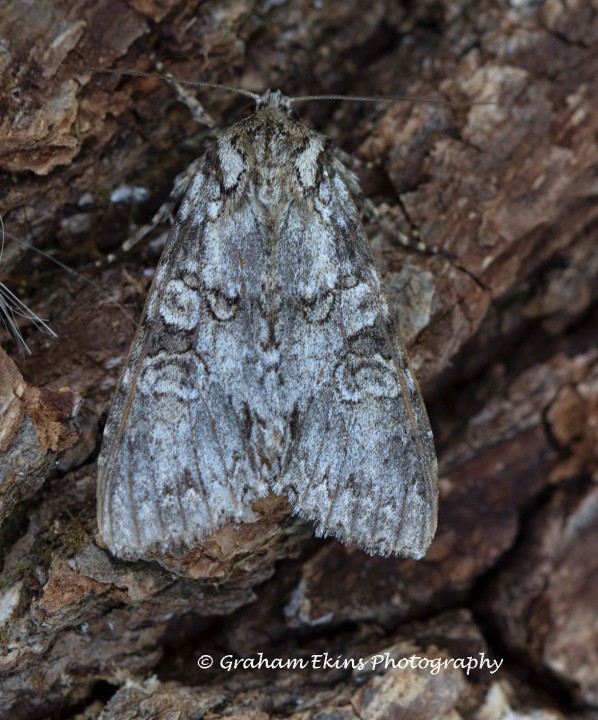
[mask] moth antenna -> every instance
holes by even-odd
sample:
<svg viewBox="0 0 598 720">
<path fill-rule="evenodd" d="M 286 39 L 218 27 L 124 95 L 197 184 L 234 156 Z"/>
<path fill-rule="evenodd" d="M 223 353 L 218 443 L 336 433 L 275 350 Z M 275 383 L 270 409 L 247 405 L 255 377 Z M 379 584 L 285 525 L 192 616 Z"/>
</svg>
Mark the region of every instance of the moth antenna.
<svg viewBox="0 0 598 720">
<path fill-rule="evenodd" d="M 418 98 L 410 96 L 390 95 L 392 96 L 356 96 L 334 95 L 314 95 L 293 97 L 289 98 L 289 103 L 292 104 L 299 102 L 319 101 L 332 100 L 337 101 L 360 102 L 372 103 L 381 102 L 407 102 L 421 104 L 425 104 L 440 105 L 452 107 L 467 107 L 475 105 L 498 105 L 493 101 L 473 101 L 461 103 L 454 103 L 448 100 L 428 98 Z"/>
<path fill-rule="evenodd" d="M 181 79 L 169 74 L 146 72 L 142 71 L 120 70 L 94 67 L 92 66 L 70 65 L 65 67 L 85 72 L 137 77 L 142 77 L 160 79 L 173 83 L 195 87 L 216 89 L 231 93 L 242 95 L 257 101 L 260 95 L 244 89 L 211 82 Z"/>
<path fill-rule="evenodd" d="M 312 95 L 292 97 L 287 98 L 290 104 L 301 102 L 320 101 L 330 100 L 339 101 L 374 103 L 379 102 L 406 102 L 424 104 L 442 105 L 452 107 L 467 107 L 477 105 L 497 105 L 496 101 L 472 101 L 461 103 L 455 103 L 448 100 L 397 95 L 381 96 L 357 96 L 333 94 L 327 95 Z M 212 82 L 182 79 L 167 73 L 157 73 L 137 71 L 100 68 L 91 66 L 73 65 L 67 67 L 77 70 L 87 72 L 117 75 L 123 75 L 160 79 L 176 84 L 217 89 L 249 97 L 258 102 L 261 95 L 245 89 Z"/>
</svg>

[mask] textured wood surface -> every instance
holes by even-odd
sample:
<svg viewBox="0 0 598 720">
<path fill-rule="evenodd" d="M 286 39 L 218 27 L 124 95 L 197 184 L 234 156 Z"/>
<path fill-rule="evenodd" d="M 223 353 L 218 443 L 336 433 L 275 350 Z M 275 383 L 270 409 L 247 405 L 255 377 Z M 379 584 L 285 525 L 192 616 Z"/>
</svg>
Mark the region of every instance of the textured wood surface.
<svg viewBox="0 0 598 720">
<path fill-rule="evenodd" d="M 18 366 L 2 373 L 0 436 L 16 439 L 14 387 L 29 387 L 29 415 L 59 423 L 64 435 L 51 454 L 74 442 L 72 421 L 76 418 L 79 440 L 65 455 L 47 457 L 43 434 L 29 437 L 33 454 L 22 483 L 2 488 L 9 501 L 0 533 L 3 561 L 0 583 L 0 715 L 26 719 L 53 717 L 340 718 L 594 718 L 598 704 L 597 554 L 598 295 L 598 186 L 597 7 L 591 2 L 327 2 L 70 2 L 54 1 L 33 6 L 16 3 L 0 9 L 0 36 L 4 38 L 0 87 L 0 209 L 7 234 L 0 278 L 56 330 L 58 340 L 25 331 L 32 357 L 19 356 L 7 336 L 1 342 Z M 164 81 L 87 74 L 73 65 L 152 71 L 152 51 L 172 74 L 262 90 L 273 86 L 287 93 L 399 94 L 448 100 L 452 106 L 402 103 L 374 105 L 325 102 L 297 107 L 303 122 L 330 136 L 341 149 L 373 164 L 359 172 L 364 192 L 390 222 L 458 255 L 458 262 L 408 253 L 371 221 L 368 233 L 430 410 L 440 462 L 441 490 L 438 534 L 424 561 L 374 558 L 331 541 L 313 540 L 309 526 L 288 516 L 284 500 L 262 504 L 259 523 L 223 530 L 187 557 L 127 564 L 113 559 L 95 540 L 95 462 L 106 412 L 164 239 L 160 237 L 109 265 L 94 266 L 148 220 L 166 196 L 174 177 L 199 153 L 204 135 Z M 387 652 L 394 657 L 503 659 L 500 670 L 383 669 L 226 670 L 218 665 L 223 656 L 293 658 L 323 654 L 358 659 Z M 224 126 L 241 117 L 240 99 L 212 91 L 198 93 L 207 110 Z M 12 235 L 51 253 L 97 284 L 67 273 L 17 244 Z M 146 202 L 113 203 L 111 193 L 123 184 L 148 190 Z M 200 671 L 198 657 L 213 655 L 214 667 Z M 7 469 L 7 443 L 0 448 L 2 469 Z"/>
</svg>

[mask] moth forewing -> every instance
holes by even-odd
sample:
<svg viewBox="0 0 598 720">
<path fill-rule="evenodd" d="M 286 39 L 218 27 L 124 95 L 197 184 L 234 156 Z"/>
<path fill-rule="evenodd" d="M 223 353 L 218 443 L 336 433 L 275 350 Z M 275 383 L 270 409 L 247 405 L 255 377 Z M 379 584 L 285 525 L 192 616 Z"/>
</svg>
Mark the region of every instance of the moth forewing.
<svg viewBox="0 0 598 720">
<path fill-rule="evenodd" d="M 238 123 L 207 144 L 179 210 L 160 263 L 107 422 L 99 462 L 98 521 L 104 541 L 117 556 L 136 557 L 190 547 L 225 523 L 251 518 L 251 502 L 272 492 L 289 495 L 295 512 L 313 521 L 319 535 L 332 535 L 377 554 L 422 557 L 431 541 L 436 527 L 437 469 L 431 429 L 417 384 L 390 317 L 388 306 L 351 190 L 356 180 L 334 155 L 330 141 L 293 119 L 288 99 L 275 91 L 258 98 L 256 114 Z"/>
</svg>

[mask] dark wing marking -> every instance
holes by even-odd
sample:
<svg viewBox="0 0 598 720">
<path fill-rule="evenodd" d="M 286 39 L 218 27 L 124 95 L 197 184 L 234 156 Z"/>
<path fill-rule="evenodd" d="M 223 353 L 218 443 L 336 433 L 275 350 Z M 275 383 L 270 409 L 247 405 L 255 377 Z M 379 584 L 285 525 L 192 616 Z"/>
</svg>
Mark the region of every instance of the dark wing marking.
<svg viewBox="0 0 598 720">
<path fill-rule="evenodd" d="M 202 164 L 182 204 L 151 288 L 138 334 L 134 342 L 107 421 L 98 472 L 98 522 L 103 539 L 111 550 L 123 557 L 138 557 L 149 551 L 185 548 L 227 521 L 251 518 L 251 500 L 268 493 L 262 435 L 264 428 L 276 425 L 256 360 L 256 343 L 261 332 L 259 285 L 242 257 L 251 256 L 259 268 L 264 251 L 260 217 L 245 188 L 238 188 L 239 202 L 223 201 L 223 189 L 210 164 Z"/>
<path fill-rule="evenodd" d="M 283 404 L 289 434 L 275 491 L 289 495 L 297 512 L 315 522 L 319 534 L 336 536 L 344 542 L 358 544 L 373 553 L 423 556 L 435 533 L 437 508 L 437 470 L 433 439 L 425 408 L 405 352 L 390 321 L 386 298 L 355 206 L 341 174 L 333 172 L 320 183 L 311 211 L 312 222 L 306 228 L 302 219 L 309 213 L 298 204 L 290 205 L 282 233 L 281 257 L 285 258 L 280 284 L 286 306 L 279 335 L 284 341 L 281 376 L 293 380 L 284 385 Z M 299 253 L 293 251 L 298 235 L 306 237 Z"/>
</svg>

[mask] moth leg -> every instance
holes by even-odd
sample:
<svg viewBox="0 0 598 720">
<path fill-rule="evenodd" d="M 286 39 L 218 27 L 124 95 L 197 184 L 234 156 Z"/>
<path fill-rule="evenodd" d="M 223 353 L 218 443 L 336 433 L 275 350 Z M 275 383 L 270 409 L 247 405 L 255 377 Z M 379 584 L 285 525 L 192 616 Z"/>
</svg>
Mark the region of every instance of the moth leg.
<svg viewBox="0 0 598 720">
<path fill-rule="evenodd" d="M 389 216 L 373 205 L 369 199 L 365 196 L 363 206 L 358 204 L 363 216 L 378 226 L 382 231 L 385 234 L 395 242 L 410 250 L 412 250 L 420 254 L 431 256 L 438 256 L 455 261 L 458 257 L 453 253 L 441 247 L 430 245 L 422 241 L 417 228 L 411 228 L 408 234 L 404 233 L 397 224 L 389 219 Z M 383 204 L 380 208 L 387 209 L 389 205 Z"/>
<path fill-rule="evenodd" d="M 172 189 L 167 200 L 158 210 L 153 217 L 150 222 L 143 226 L 130 238 L 125 241 L 122 246 L 122 250 L 127 252 L 134 247 L 153 230 L 160 225 L 167 223 L 171 225 L 174 223 L 175 211 L 186 192 L 194 177 L 197 171 L 200 161 L 196 160 L 184 171 L 175 178 Z M 107 257 L 109 261 L 113 261 L 116 255 L 113 254 Z"/>
<path fill-rule="evenodd" d="M 352 170 L 364 169 L 365 168 L 370 169 L 376 166 L 376 163 L 372 161 L 364 161 L 346 152 L 340 148 L 334 146 L 334 155 L 340 160 L 343 165 Z"/>
<path fill-rule="evenodd" d="M 450 261 L 459 271 L 467 274 L 483 291 L 490 291 L 487 286 L 476 274 L 460 263 L 457 255 L 443 248 L 429 245 L 421 241 L 417 229 L 412 228 L 409 235 L 405 234 L 398 226 L 389 220 L 387 215 L 382 214 L 365 195 L 361 189 L 354 174 L 343 165 L 343 177 L 357 205 L 361 215 L 377 225 L 386 236 L 407 249 L 412 250 L 424 255 L 442 257 Z"/>
<path fill-rule="evenodd" d="M 366 167 L 371 167 L 373 163 L 363 163 L 349 156 L 341 150 L 336 147 L 334 153 L 338 162 L 337 167 L 349 189 L 357 205 L 361 215 L 377 225 L 387 236 L 404 247 L 425 255 L 435 255 L 455 260 L 456 256 L 452 253 L 440 247 L 428 245 L 420 240 L 418 231 L 414 228 L 411 229 L 409 235 L 405 233 L 378 210 L 363 192 L 354 173 L 348 169 L 347 165 Z"/>
<path fill-rule="evenodd" d="M 216 128 L 216 122 L 204 108 L 194 95 L 190 91 L 186 89 L 174 78 L 169 74 L 160 60 L 152 53 L 150 53 L 150 59 L 160 73 L 169 75 L 169 82 L 175 89 L 179 100 L 186 105 L 194 119 L 198 124 L 203 125 L 211 129 Z"/>
<path fill-rule="evenodd" d="M 419 232 L 413 228 L 409 236 L 404 233 L 374 206 L 368 198 L 364 196 L 362 206 L 361 199 L 357 199 L 358 206 L 363 215 L 378 225 L 387 236 L 404 247 L 424 255 L 442 257 L 450 261 L 456 269 L 466 274 L 484 291 L 490 291 L 487 286 L 477 275 L 462 264 L 456 254 L 439 247 L 429 245 L 419 240 Z"/>
<path fill-rule="evenodd" d="M 180 201 L 186 192 L 197 170 L 197 161 L 190 165 L 187 169 L 176 177 L 169 198 L 158 210 L 150 222 L 142 227 L 122 245 L 122 250 L 126 252 L 134 247 L 153 230 L 160 225 L 167 223 L 173 224 L 176 209 Z M 185 104 L 195 121 L 199 124 L 207 127 L 212 130 L 216 128 L 216 122 L 191 92 L 187 90 L 172 77 L 168 80 L 175 88 L 178 99 Z M 156 68 L 160 73 L 167 74 L 166 70 L 162 62 L 152 53 L 150 58 Z M 113 260 L 114 256 L 109 256 L 109 260 Z"/>
<path fill-rule="evenodd" d="M 443 257 L 451 261 L 458 270 L 466 274 L 483 290 L 488 291 L 488 287 L 474 273 L 459 262 L 457 255 L 443 248 L 429 245 L 421 240 L 417 229 L 412 228 L 408 236 L 397 225 L 389 220 L 387 215 L 382 214 L 362 191 L 356 176 L 347 166 L 351 165 L 365 167 L 372 166 L 372 163 L 363 163 L 335 147 L 334 152 L 337 162 L 337 168 L 348 187 L 357 205 L 361 215 L 378 226 L 385 235 L 404 247 L 424 255 Z"/>
</svg>

